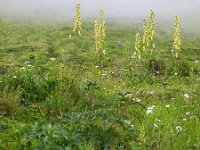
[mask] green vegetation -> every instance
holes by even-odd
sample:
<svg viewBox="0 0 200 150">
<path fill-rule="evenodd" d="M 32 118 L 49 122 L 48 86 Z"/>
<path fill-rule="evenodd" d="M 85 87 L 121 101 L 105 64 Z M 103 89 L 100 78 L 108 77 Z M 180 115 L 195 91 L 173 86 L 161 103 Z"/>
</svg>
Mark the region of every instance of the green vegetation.
<svg viewBox="0 0 200 150">
<path fill-rule="evenodd" d="M 39 26 L 8 24 L 4 23 L 1 27 L 0 32 L 0 149 L 5 150 L 54 149 L 52 150 L 77 149 L 83 150 L 102 149 L 175 149 L 188 150 L 200 149 L 200 114 L 199 110 L 200 106 L 200 64 L 200 51 L 198 39 L 187 39 L 183 37 L 181 51 L 178 58 L 172 57 L 171 52 L 173 44 L 173 31 L 169 34 L 163 31 L 157 30 L 153 40 L 157 47 L 150 53 L 143 53 L 139 65 L 135 60 L 134 55 L 135 45 L 135 35 L 139 30 L 130 26 L 111 25 L 107 24 L 106 29 L 106 37 L 104 45 L 106 52 L 104 55 L 103 65 L 99 64 L 99 54 L 95 47 L 94 25 L 89 23 L 82 23 L 81 36 L 72 34 L 73 26 Z"/>
</svg>

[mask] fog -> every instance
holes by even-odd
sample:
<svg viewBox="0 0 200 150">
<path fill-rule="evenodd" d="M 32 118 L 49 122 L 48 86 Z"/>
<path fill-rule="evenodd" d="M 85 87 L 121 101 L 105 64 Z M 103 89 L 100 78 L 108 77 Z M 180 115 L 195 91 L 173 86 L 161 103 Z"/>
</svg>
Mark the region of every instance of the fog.
<svg viewBox="0 0 200 150">
<path fill-rule="evenodd" d="M 74 8 L 77 3 L 81 3 L 81 14 L 83 20 L 92 20 L 98 17 L 98 9 L 104 9 L 106 16 L 106 21 L 109 22 L 134 23 L 138 23 L 142 22 L 143 18 L 148 16 L 151 9 L 155 11 L 158 24 L 159 23 L 166 27 L 173 27 L 174 16 L 178 15 L 181 20 L 181 27 L 190 31 L 199 30 L 200 22 L 200 0 L 0 0 L 0 18 L 9 22 L 14 22 L 37 23 L 60 24 L 69 23 L 73 21 L 74 12 Z"/>
</svg>

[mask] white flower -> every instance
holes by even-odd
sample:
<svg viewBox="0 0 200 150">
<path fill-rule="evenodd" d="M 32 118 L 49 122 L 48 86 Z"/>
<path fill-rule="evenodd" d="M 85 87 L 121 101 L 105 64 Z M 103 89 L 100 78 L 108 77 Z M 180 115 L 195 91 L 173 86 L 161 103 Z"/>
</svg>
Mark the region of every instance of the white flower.
<svg viewBox="0 0 200 150">
<path fill-rule="evenodd" d="M 160 75 L 160 71 L 156 71 L 156 74 Z"/>
<path fill-rule="evenodd" d="M 139 103 L 141 102 L 141 99 L 136 99 L 136 102 Z"/>
<path fill-rule="evenodd" d="M 185 95 L 184 93 L 184 97 L 187 99 L 188 99 L 190 98 L 189 94 L 186 93 Z"/>
<path fill-rule="evenodd" d="M 57 59 L 53 58 L 50 58 L 50 60 L 55 61 Z"/>
<path fill-rule="evenodd" d="M 148 114 L 152 114 L 153 110 L 149 109 L 147 109 L 146 113 Z"/>
<path fill-rule="evenodd" d="M 99 68 L 101 66 L 95 66 L 95 68 Z"/>
<path fill-rule="evenodd" d="M 169 104 L 164 107 L 168 108 L 170 107 L 170 106 Z"/>
<path fill-rule="evenodd" d="M 24 70 L 25 70 L 25 67 L 23 67 L 19 69 Z"/>
<path fill-rule="evenodd" d="M 152 114 L 154 108 L 155 110 L 156 106 L 153 105 L 153 106 L 148 107 L 146 113 L 148 114 Z"/>
<path fill-rule="evenodd" d="M 14 76 L 12 77 L 16 79 L 18 77 Z"/>
<path fill-rule="evenodd" d="M 106 54 L 106 50 L 103 50 L 103 54 L 105 55 Z"/>
<path fill-rule="evenodd" d="M 23 64 L 29 64 L 31 62 L 27 61 Z"/>
<path fill-rule="evenodd" d="M 69 36 L 70 40 L 72 37 L 71 33 Z"/>
<path fill-rule="evenodd" d="M 175 76 L 179 74 L 177 73 L 175 73 Z"/>
<path fill-rule="evenodd" d="M 190 115 L 192 113 L 190 112 L 186 112 L 186 115 Z"/>
<path fill-rule="evenodd" d="M 31 65 L 26 65 L 29 67 L 34 67 Z"/>
<path fill-rule="evenodd" d="M 180 126 L 176 126 L 176 128 L 177 132 L 183 131 L 181 130 L 184 129 Z"/>
<path fill-rule="evenodd" d="M 130 120 L 124 120 L 125 123 L 130 124 L 131 124 Z"/>
<path fill-rule="evenodd" d="M 132 125 L 130 120 L 125 120 L 123 121 L 131 127 L 133 127 L 133 125 Z"/>
<path fill-rule="evenodd" d="M 184 123 L 186 121 L 188 120 L 185 118 L 183 118 Z"/>
<path fill-rule="evenodd" d="M 102 74 L 102 76 L 106 76 L 108 74 Z"/>
</svg>

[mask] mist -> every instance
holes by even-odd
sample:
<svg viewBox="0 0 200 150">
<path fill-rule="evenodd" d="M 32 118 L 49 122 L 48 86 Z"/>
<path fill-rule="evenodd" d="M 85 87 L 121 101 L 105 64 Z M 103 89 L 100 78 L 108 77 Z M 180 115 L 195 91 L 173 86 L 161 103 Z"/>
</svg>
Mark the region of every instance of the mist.
<svg viewBox="0 0 200 150">
<path fill-rule="evenodd" d="M 98 12 L 101 8 L 105 11 L 106 21 L 109 22 L 117 22 L 133 24 L 136 23 L 141 23 L 143 19 L 148 16 L 151 9 L 155 11 L 157 22 L 167 28 L 167 27 L 172 28 L 174 19 L 176 15 L 180 17 L 181 23 L 181 28 L 193 32 L 197 31 L 200 24 L 200 0 L 0 0 L 0 18 L 6 21 L 10 22 L 33 23 L 37 23 L 42 24 L 46 23 L 51 24 L 61 24 L 70 23 L 73 21 L 75 5 L 80 2 L 81 6 L 81 14 L 83 20 L 92 20 L 98 18 Z"/>
</svg>

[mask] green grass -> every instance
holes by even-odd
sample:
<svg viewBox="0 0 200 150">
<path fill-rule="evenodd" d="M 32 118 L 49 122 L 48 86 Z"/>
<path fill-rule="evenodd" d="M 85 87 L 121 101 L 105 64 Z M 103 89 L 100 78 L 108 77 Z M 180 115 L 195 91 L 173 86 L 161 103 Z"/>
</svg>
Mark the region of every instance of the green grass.
<svg viewBox="0 0 200 150">
<path fill-rule="evenodd" d="M 142 65 L 136 65 L 133 59 L 129 57 L 133 54 L 134 46 L 135 34 L 140 28 L 136 27 L 119 25 L 108 25 L 106 30 L 107 36 L 105 44 L 106 54 L 103 61 L 103 68 L 99 67 L 99 55 L 95 50 L 93 25 L 89 23 L 84 23 L 82 38 L 72 34 L 72 26 L 35 26 L 27 25 L 5 24 L 0 31 L 0 149 L 6 150 L 19 149 L 80 149 L 84 150 L 93 149 L 181 149 L 200 149 L 200 110 L 200 83 L 200 60 L 199 55 L 200 51 L 199 44 L 197 39 L 188 39 L 184 37 L 181 54 L 179 59 L 173 58 L 171 54 L 172 41 L 169 37 L 173 34 L 161 31 L 156 31 L 156 51 L 152 54 L 148 53 L 143 56 Z M 156 76 L 152 67 L 152 62 L 157 62 L 160 68 L 160 75 Z M 73 38 L 68 38 L 71 33 Z"/>
</svg>

